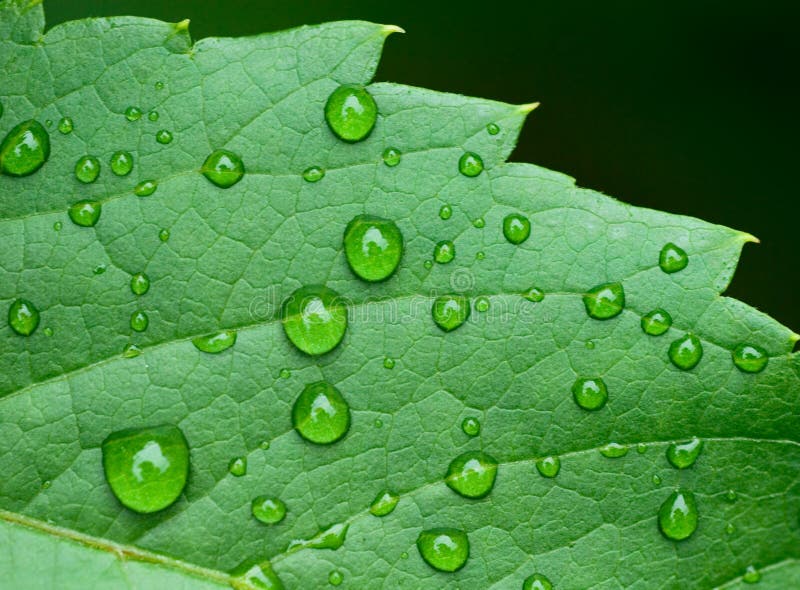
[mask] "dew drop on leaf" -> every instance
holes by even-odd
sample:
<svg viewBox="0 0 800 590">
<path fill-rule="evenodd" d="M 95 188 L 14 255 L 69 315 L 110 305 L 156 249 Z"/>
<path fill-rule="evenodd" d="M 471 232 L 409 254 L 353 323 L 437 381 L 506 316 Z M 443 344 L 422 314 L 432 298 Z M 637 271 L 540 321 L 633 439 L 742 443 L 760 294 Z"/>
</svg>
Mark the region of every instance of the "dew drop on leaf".
<svg viewBox="0 0 800 590">
<path fill-rule="evenodd" d="M 124 114 L 127 120 L 131 122 L 137 121 L 141 118 L 142 114 L 142 110 L 135 106 L 130 106 L 126 108 L 126 109 Z"/>
<path fill-rule="evenodd" d="M 641 318 L 641 329 L 647 334 L 653 336 L 658 336 L 663 334 L 669 329 L 672 324 L 672 318 L 669 313 L 662 309 L 654 309 Z"/>
<path fill-rule="evenodd" d="M 382 158 L 385 165 L 391 167 L 397 166 L 400 163 L 402 155 L 400 151 L 396 148 L 388 147 L 382 154 Z"/>
<path fill-rule="evenodd" d="M 536 287 L 531 287 L 521 295 L 528 301 L 537 303 L 542 301 L 545 297 L 545 293 L 540 289 Z"/>
<path fill-rule="evenodd" d="M 662 482 L 662 478 L 658 475 L 654 474 L 651 479 L 652 483 L 657 486 L 660 486 Z"/>
<path fill-rule="evenodd" d="M 143 197 L 151 196 L 157 189 L 159 184 L 154 180 L 146 180 L 139 183 L 135 186 L 133 191 L 136 196 Z"/>
<path fill-rule="evenodd" d="M 230 348 L 235 344 L 237 337 L 236 331 L 230 330 L 225 330 L 193 338 L 192 342 L 195 347 L 202 352 L 213 354 L 218 354 Z"/>
<path fill-rule="evenodd" d="M 572 387 L 573 396 L 578 406 L 586 410 L 599 410 L 606 404 L 608 397 L 607 387 L 602 378 L 578 378 L 574 383 Z"/>
<path fill-rule="evenodd" d="M 315 183 L 322 179 L 325 175 L 325 171 L 323 168 L 316 166 L 312 166 L 303 171 L 302 175 L 304 180 L 310 183 Z"/>
<path fill-rule="evenodd" d="M 479 312 L 485 312 L 489 310 L 491 305 L 489 298 L 485 296 L 481 296 L 475 299 L 475 309 Z"/>
<path fill-rule="evenodd" d="M 43 330 L 43 332 L 46 336 L 51 337 L 53 336 L 54 332 L 54 330 L 50 327 L 45 327 Z"/>
<path fill-rule="evenodd" d="M 462 422 L 461 428 L 463 432 L 467 435 L 471 437 L 477 436 L 480 432 L 481 427 L 480 423 L 478 419 L 473 417 L 466 417 Z"/>
<path fill-rule="evenodd" d="M 149 513 L 159 511 L 173 504 L 183 491 L 187 480 L 189 464 L 189 451 L 187 442 L 181 430 L 171 424 L 153 427 L 127 429 L 112 433 L 102 443 L 102 462 L 106 479 L 114 494 L 125 507 L 140 513 Z"/>
<path fill-rule="evenodd" d="M 113 173 L 118 176 L 126 176 L 133 170 L 133 157 L 128 151 L 116 151 L 111 157 L 110 166 Z"/>
<path fill-rule="evenodd" d="M 23 336 L 30 336 L 35 331 L 39 324 L 40 320 L 40 313 L 34 304 L 26 299 L 18 298 L 11 305 L 8 312 L 8 323 L 12 330 L 16 333 Z"/>
<path fill-rule="evenodd" d="M 677 367 L 682 370 L 689 370 L 696 366 L 700 361 L 703 354 L 703 350 L 701 342 L 698 337 L 689 333 L 677 339 L 670 344 L 668 355 L 671 362 Z"/>
<path fill-rule="evenodd" d="M 660 251 L 659 260 L 659 265 L 663 272 L 668 273 L 675 273 L 685 268 L 688 264 L 688 255 L 683 249 L 672 243 L 666 243 Z"/>
<path fill-rule="evenodd" d="M 53 229 L 58 232 L 62 230 L 63 225 L 61 221 L 55 221 L 53 225 Z"/>
<path fill-rule="evenodd" d="M 423 265 L 426 270 L 430 270 L 433 266 L 433 261 L 431 260 L 425 260 L 423 263 Z"/>
<path fill-rule="evenodd" d="M 149 319 L 146 313 L 142 311 L 136 311 L 131 314 L 130 320 L 130 326 L 134 331 L 139 332 L 144 332 L 147 328 L 149 323 Z"/>
<path fill-rule="evenodd" d="M 623 286 L 619 283 L 605 283 L 594 287 L 583 295 L 584 304 L 588 315 L 594 319 L 603 320 L 613 318 L 621 313 L 625 304 L 625 298 Z"/>
<path fill-rule="evenodd" d="M 171 143 L 173 140 L 173 135 L 170 131 L 165 129 L 162 129 L 156 132 L 156 141 L 161 144 L 164 145 Z"/>
<path fill-rule="evenodd" d="M 383 361 L 383 364 L 384 368 L 391 370 L 395 367 L 395 360 L 389 357 L 385 357 Z"/>
<path fill-rule="evenodd" d="M 232 573 L 233 578 L 230 583 L 234 590 L 284 590 L 285 586 L 275 572 L 269 562 L 258 563 L 246 562 L 236 568 Z"/>
<path fill-rule="evenodd" d="M 360 215 L 353 218 L 346 227 L 343 238 L 345 254 L 350 267 L 355 274 L 366 281 L 375 282 L 386 280 L 394 273 L 398 266 L 404 250 L 402 233 L 396 223 L 388 219 L 367 215 Z"/>
<path fill-rule="evenodd" d="M 487 132 L 491 135 L 497 135 L 500 131 L 500 126 L 495 123 L 490 123 L 486 125 Z"/>
<path fill-rule="evenodd" d="M 301 549 L 307 548 L 314 549 L 328 549 L 335 550 L 341 547 L 345 541 L 349 525 L 344 523 L 338 523 L 322 531 L 310 539 L 300 539 L 291 541 L 287 550 L 287 554 Z"/>
<path fill-rule="evenodd" d="M 158 111 L 153 110 L 148 113 L 148 118 L 151 122 L 155 122 L 159 120 L 159 115 Z"/>
<path fill-rule="evenodd" d="M 291 377 L 291 371 L 287 368 L 282 368 L 279 373 L 279 377 L 282 379 L 287 379 Z"/>
<path fill-rule="evenodd" d="M 229 473 L 235 477 L 241 477 L 247 474 L 247 458 L 243 456 L 241 457 L 235 457 L 230 460 L 228 465 L 228 469 Z"/>
<path fill-rule="evenodd" d="M 518 245 L 524 242 L 529 238 L 531 231 L 531 223 L 527 217 L 517 214 L 510 214 L 503 219 L 503 233 L 506 240 L 513 244 Z"/>
<path fill-rule="evenodd" d="M 122 352 L 122 358 L 134 358 L 139 356 L 143 352 L 137 345 L 133 344 L 127 344 L 124 348 Z"/>
<path fill-rule="evenodd" d="M 170 235 L 171 235 L 169 230 L 164 228 L 160 230 L 158 236 L 160 241 L 162 242 L 166 242 L 170 239 Z"/>
<path fill-rule="evenodd" d="M 387 490 L 383 490 L 377 495 L 371 504 L 369 510 L 371 514 L 378 517 L 382 517 L 387 515 L 394 511 L 399 501 L 399 496 Z"/>
<path fill-rule="evenodd" d="M 439 328 L 446 332 L 452 331 L 463 325 L 470 315 L 470 303 L 468 297 L 461 295 L 453 294 L 437 297 L 434 301 L 432 307 L 432 316 L 434 321 Z"/>
<path fill-rule="evenodd" d="M 298 288 L 282 305 L 282 322 L 285 334 L 292 344 L 305 353 L 311 355 L 321 355 L 335 348 L 342 340 L 347 328 L 347 308 L 337 292 L 319 284 Z"/>
<path fill-rule="evenodd" d="M 329 584 L 333 586 L 339 586 L 343 583 L 344 579 L 344 575 L 340 571 L 336 570 L 332 570 L 329 574 L 328 579 Z"/>
<path fill-rule="evenodd" d="M 84 155 L 76 162 L 74 170 L 75 176 L 79 181 L 85 184 L 89 184 L 96 181 L 101 171 L 101 165 L 99 160 L 97 157 L 90 155 Z"/>
<path fill-rule="evenodd" d="M 736 367 L 743 372 L 750 373 L 757 373 L 764 370 L 768 362 L 768 356 L 765 350 L 758 346 L 747 344 L 739 344 L 732 352 L 732 358 Z"/>
<path fill-rule="evenodd" d="M 452 207 L 446 204 L 442 205 L 439 211 L 439 215 L 440 219 L 445 220 L 449 220 L 452 216 Z"/>
<path fill-rule="evenodd" d="M 559 457 L 555 456 L 547 456 L 541 458 L 536 461 L 536 466 L 537 470 L 543 477 L 552 478 L 556 477 L 560 470 L 561 463 Z"/>
<path fill-rule="evenodd" d="M 306 386 L 296 400 L 292 409 L 292 425 L 301 437 L 313 443 L 320 444 L 330 444 L 339 440 L 346 434 L 350 425 L 350 410 L 349 405 L 339 390 L 330 383 L 323 381 L 319 381 Z"/>
<path fill-rule="evenodd" d="M 731 489 L 726 492 L 725 498 L 728 502 L 732 503 L 736 501 L 738 497 L 738 495 L 735 490 Z"/>
<path fill-rule="evenodd" d="M 68 214 L 72 222 L 81 227 L 93 227 L 98 221 L 101 215 L 102 207 L 100 202 L 84 200 L 71 205 L 68 211 Z"/>
<path fill-rule="evenodd" d="M 746 569 L 742 577 L 742 581 L 748 584 L 753 584 L 759 582 L 761 578 L 761 573 L 753 565 L 749 565 Z"/>
<path fill-rule="evenodd" d="M 685 469 L 692 466 L 700 455 L 703 445 L 702 441 L 699 438 L 695 437 L 690 440 L 683 442 L 673 443 L 668 446 L 666 452 L 666 456 L 670 464 L 677 469 Z"/>
<path fill-rule="evenodd" d="M 599 449 L 601 455 L 607 458 L 619 458 L 627 455 L 629 449 L 628 446 L 613 442 L 612 442 L 605 445 Z"/>
<path fill-rule="evenodd" d="M 419 552 L 424 561 L 434 569 L 445 572 L 455 572 L 464 566 L 469 556 L 470 548 L 468 537 L 465 532 L 454 528 L 442 527 L 422 531 L 418 537 L 416 543 Z"/>
<path fill-rule="evenodd" d="M 131 276 L 130 284 L 130 288 L 133 294 L 140 296 L 146 294 L 150 287 L 150 280 L 148 276 L 144 273 L 137 273 Z"/>
<path fill-rule="evenodd" d="M 434 248 L 433 258 L 436 263 L 442 264 L 446 264 L 452 261 L 455 257 L 455 246 L 453 242 L 449 240 L 444 240 L 437 243 Z"/>
<path fill-rule="evenodd" d="M 465 152 L 460 158 L 458 164 L 459 172 L 463 175 L 469 177 L 476 177 L 483 171 L 484 167 L 483 161 L 479 155 L 473 152 Z"/>
<path fill-rule="evenodd" d="M 48 160 L 50 153 L 50 140 L 49 135 L 45 128 L 36 120 L 27 120 L 17 125 L 8 132 L 0 145 L 0 172 L 12 176 L 27 176 L 37 171 Z"/>
<path fill-rule="evenodd" d="M 163 90 L 165 87 L 165 85 L 163 81 L 156 81 L 154 85 L 154 88 L 157 90 Z"/>
<path fill-rule="evenodd" d="M 262 495 L 253 499 L 251 503 L 251 513 L 260 522 L 266 524 L 276 524 L 283 520 L 286 514 L 286 506 L 284 502 L 278 498 Z"/>
<path fill-rule="evenodd" d="M 445 479 L 447 486 L 463 497 L 476 499 L 484 497 L 490 493 L 494 485 L 498 468 L 498 463 L 494 458 L 485 453 L 474 451 L 469 451 L 458 456 L 449 465 Z"/>
<path fill-rule="evenodd" d="M 475 219 L 472 223 L 473 227 L 478 228 L 476 229 L 481 229 L 485 227 L 485 222 L 484 218 L 480 217 Z"/>
<path fill-rule="evenodd" d="M 201 167 L 201 171 L 208 180 L 215 185 L 221 188 L 229 188 L 236 184 L 243 178 L 245 171 L 244 164 L 240 156 L 231 151 L 223 149 L 217 149 L 208 156 Z"/>
<path fill-rule="evenodd" d="M 523 583 L 523 590 L 552 590 L 553 586 L 549 579 L 542 574 L 537 574 L 530 575 Z"/>
<path fill-rule="evenodd" d="M 695 532 L 698 522 L 698 512 L 694 496 L 691 492 L 678 490 L 672 493 L 661 506 L 658 513 L 659 526 L 662 533 L 667 538 L 678 541 L 688 538 Z"/>
<path fill-rule="evenodd" d="M 74 129 L 74 125 L 73 120 L 69 117 L 62 117 L 59 121 L 58 125 L 58 129 L 61 134 L 67 135 L 71 133 Z"/>
<path fill-rule="evenodd" d="M 339 87 L 331 93 L 326 103 L 324 110 L 326 122 L 333 133 L 342 140 L 349 142 L 356 142 L 365 139 L 372 130 L 376 122 L 378 110 L 376 102 L 370 93 L 362 85 L 346 84 Z"/>
<path fill-rule="evenodd" d="M 644 443 L 638 443 L 636 449 L 637 449 L 637 453 L 641 454 L 645 454 L 647 452 L 648 448 L 646 444 Z"/>
</svg>

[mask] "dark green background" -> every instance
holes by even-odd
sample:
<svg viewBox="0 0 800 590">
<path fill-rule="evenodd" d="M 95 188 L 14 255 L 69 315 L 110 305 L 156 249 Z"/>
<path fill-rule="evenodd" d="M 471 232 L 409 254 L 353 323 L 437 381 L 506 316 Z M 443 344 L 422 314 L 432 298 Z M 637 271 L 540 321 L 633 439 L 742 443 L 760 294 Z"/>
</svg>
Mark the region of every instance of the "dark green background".
<svg viewBox="0 0 800 590">
<path fill-rule="evenodd" d="M 336 2 L 301 2 L 289 0 L 49 0 L 44 3 L 50 25 L 87 16 L 134 14 L 175 22 L 190 17 L 192 37 L 245 35 L 337 19 L 361 19 L 403 26 L 409 34 L 390 38 L 377 78 L 515 103 L 542 101 L 527 125 L 512 159 L 536 163 L 573 175 L 580 185 L 600 190 L 630 203 L 696 216 L 752 233 L 763 241 L 759 246 L 747 245 L 729 294 L 753 304 L 800 332 L 800 309 L 794 305 L 798 267 L 794 244 L 800 121 L 797 114 L 800 70 L 797 2 L 676 1 L 668 2 L 534 0 L 513 2 L 340 0 Z"/>
</svg>

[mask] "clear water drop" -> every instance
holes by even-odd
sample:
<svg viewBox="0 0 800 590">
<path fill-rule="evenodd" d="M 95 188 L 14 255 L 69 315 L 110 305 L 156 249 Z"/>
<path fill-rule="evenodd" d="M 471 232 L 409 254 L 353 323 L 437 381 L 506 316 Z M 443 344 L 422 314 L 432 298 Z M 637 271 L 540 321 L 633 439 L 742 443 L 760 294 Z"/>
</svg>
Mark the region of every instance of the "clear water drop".
<svg viewBox="0 0 800 590">
<path fill-rule="evenodd" d="M 99 160 L 97 157 L 90 155 L 85 155 L 77 160 L 74 170 L 75 176 L 81 183 L 88 184 L 95 182 L 99 176 L 101 169 L 101 165 Z"/>
<path fill-rule="evenodd" d="M 560 470 L 561 465 L 559 456 L 547 456 L 541 458 L 536 461 L 536 468 L 540 475 L 547 478 L 552 478 L 556 477 Z"/>
<path fill-rule="evenodd" d="M 583 295 L 583 301 L 588 315 L 594 319 L 603 320 L 612 318 L 620 314 L 624 308 L 625 304 L 625 298 L 623 286 L 619 283 L 604 283 L 596 286 Z"/>
<path fill-rule="evenodd" d="M 133 344 L 128 344 L 123 348 L 122 355 L 123 358 L 135 358 L 141 355 L 142 351 L 137 345 Z"/>
<path fill-rule="evenodd" d="M 61 221 L 56 221 L 55 223 L 54 221 L 53 227 L 54 231 L 58 232 L 62 230 L 63 225 Z"/>
<path fill-rule="evenodd" d="M 476 260 L 481 260 L 485 259 L 485 253 L 482 251 L 478 251 L 475 256 Z"/>
<path fill-rule="evenodd" d="M 372 130 L 377 120 L 378 108 L 373 96 L 362 85 L 346 84 L 340 86 L 331 93 L 326 103 L 324 111 L 326 122 L 333 133 L 342 140 L 349 142 L 357 142 L 366 138 Z"/>
<path fill-rule="evenodd" d="M 607 458 L 619 458 L 623 457 L 627 454 L 629 450 L 628 446 L 613 442 L 612 442 L 605 445 L 599 449 L 601 455 Z"/>
<path fill-rule="evenodd" d="M 150 280 L 148 276 L 144 273 L 137 273 L 131 276 L 130 284 L 130 288 L 132 292 L 136 295 L 140 296 L 146 294 L 150 287 Z"/>
<path fill-rule="evenodd" d="M 691 467 L 695 462 L 701 453 L 703 446 L 702 442 L 699 438 L 696 437 L 684 442 L 673 443 L 668 446 L 666 452 L 666 456 L 670 464 L 677 469 L 685 469 Z"/>
<path fill-rule="evenodd" d="M 469 300 L 466 296 L 455 294 L 437 297 L 434 301 L 432 307 L 432 317 L 437 326 L 445 332 L 449 332 L 454 330 L 463 325 L 470 315 L 470 304 Z"/>
<path fill-rule="evenodd" d="M 126 176 L 132 171 L 134 163 L 132 155 L 126 151 L 116 151 L 111 157 L 110 162 L 110 166 L 113 173 L 118 176 Z"/>
<path fill-rule="evenodd" d="M 171 143 L 173 140 L 173 135 L 170 131 L 165 129 L 162 129 L 156 132 L 156 141 L 161 144 L 164 145 Z"/>
<path fill-rule="evenodd" d="M 749 565 L 746 569 L 742 577 L 743 582 L 749 584 L 753 584 L 759 582 L 761 578 L 761 574 L 754 565 Z"/>
<path fill-rule="evenodd" d="M 669 539 L 678 541 L 686 539 L 694 533 L 697 527 L 699 516 L 694 496 L 691 492 L 678 490 L 672 493 L 661 506 L 658 513 L 659 526 L 663 535 Z"/>
<path fill-rule="evenodd" d="M 460 569 L 466 564 L 470 551 L 470 545 L 467 535 L 464 531 L 447 527 L 423 530 L 418 537 L 416 543 L 419 552 L 424 561 L 434 569 L 444 572 L 454 572 Z"/>
<path fill-rule="evenodd" d="M 228 465 L 228 469 L 229 473 L 235 477 L 241 477 L 247 474 L 247 457 L 242 456 L 240 457 L 235 457 L 230 460 Z"/>
<path fill-rule="evenodd" d="M 495 123 L 490 123 L 486 125 L 487 132 L 491 135 L 497 135 L 500 131 L 500 126 Z"/>
<path fill-rule="evenodd" d="M 743 372 L 750 373 L 757 373 L 763 371 L 768 362 L 769 358 L 765 350 L 759 346 L 748 344 L 739 344 L 732 352 L 732 358 L 736 367 Z"/>
<path fill-rule="evenodd" d="M 517 214 L 510 214 L 503 219 L 503 233 L 506 240 L 513 244 L 518 245 L 524 242 L 529 238 L 531 231 L 531 223 L 527 217 Z"/>
<path fill-rule="evenodd" d="M 285 334 L 291 343 L 304 353 L 314 356 L 326 353 L 334 349 L 342 340 L 347 328 L 347 307 L 337 292 L 319 284 L 298 288 L 282 305 L 282 322 Z"/>
<path fill-rule="evenodd" d="M 475 219 L 472 223 L 473 227 L 478 228 L 476 229 L 481 229 L 485 227 L 485 222 L 484 218 L 480 217 Z"/>
<path fill-rule="evenodd" d="M 15 333 L 22 336 L 29 336 L 34 333 L 38 326 L 40 321 L 40 313 L 35 305 L 27 299 L 18 298 L 10 305 L 8 313 L 8 324 Z"/>
<path fill-rule="evenodd" d="M 455 248 L 455 244 L 449 240 L 444 240 L 437 243 L 434 248 L 433 258 L 436 263 L 442 264 L 446 264 L 454 260 L 456 251 Z"/>
<path fill-rule="evenodd" d="M 292 422 L 293 426 L 300 436 L 309 441 L 316 444 L 331 444 L 341 439 L 347 432 L 350 426 L 350 410 L 349 405 L 339 390 L 331 384 L 325 381 L 320 381 L 310 384 L 305 387 L 295 402 L 292 409 Z"/>
<path fill-rule="evenodd" d="M 276 524 L 282 521 L 285 517 L 287 511 L 285 503 L 278 498 L 262 495 L 253 499 L 251 503 L 251 514 L 260 522 L 266 524 Z"/>
<path fill-rule="evenodd" d="M 387 515 L 394 511 L 399 501 L 399 495 L 386 490 L 383 491 L 379 492 L 371 504 L 369 510 L 371 514 L 378 517 L 382 517 Z"/>
<path fill-rule="evenodd" d="M 59 121 L 58 125 L 58 129 L 61 134 L 67 135 L 71 133 L 74 129 L 74 124 L 73 120 L 69 117 L 62 117 Z"/>
<path fill-rule="evenodd" d="M 652 483 L 657 486 L 660 486 L 662 482 L 662 478 L 658 475 L 654 474 L 651 479 Z"/>
<path fill-rule="evenodd" d="M 494 458 L 487 454 L 475 451 L 469 451 L 458 456 L 449 465 L 445 479 L 447 486 L 463 497 L 476 499 L 485 497 L 490 493 L 494 485 L 498 469 L 498 463 Z"/>
<path fill-rule="evenodd" d="M 147 328 L 149 323 L 149 319 L 146 313 L 142 311 L 136 311 L 131 314 L 130 320 L 130 325 L 131 329 L 137 332 L 144 332 Z"/>
<path fill-rule="evenodd" d="M 313 549 L 328 549 L 335 550 L 340 548 L 345 542 L 349 525 L 344 523 L 338 523 L 322 531 L 310 539 L 305 539 L 295 540 L 290 543 L 286 553 L 291 553 L 300 549 L 308 548 Z"/>
<path fill-rule="evenodd" d="M 329 573 L 328 580 L 329 584 L 333 586 L 339 586 L 343 583 L 344 579 L 344 575 L 341 571 L 337 570 L 333 570 Z"/>
<path fill-rule="evenodd" d="M 142 116 L 142 110 L 135 106 L 130 106 L 125 109 L 124 115 L 128 121 L 133 122 L 139 120 Z"/>
<path fill-rule="evenodd" d="M 158 187 L 157 181 L 153 180 L 146 180 L 139 183 L 135 186 L 133 191 L 136 196 L 143 197 L 152 196 L 150 195 L 154 194 Z"/>
<path fill-rule="evenodd" d="M 725 528 L 725 531 L 727 535 L 731 535 L 735 533 L 736 529 L 735 525 L 732 523 L 728 523 Z"/>
<path fill-rule="evenodd" d="M 54 332 L 54 330 L 50 327 L 48 326 L 43 329 L 43 332 L 46 336 L 51 337 L 53 336 Z"/>
<path fill-rule="evenodd" d="M 12 176 L 27 176 L 37 171 L 48 160 L 50 153 L 50 140 L 49 135 L 45 128 L 37 120 L 27 120 L 15 126 L 8 132 L 0 145 L 0 172 Z"/>
<path fill-rule="evenodd" d="M 364 280 L 371 282 L 376 282 L 388 279 L 396 270 L 402 257 L 404 249 L 402 233 L 395 222 L 384 218 L 368 215 L 358 215 L 349 222 L 344 233 L 343 240 L 345 253 L 349 266 L 355 274 Z"/>
<path fill-rule="evenodd" d="M 304 180 L 310 183 L 314 183 L 320 181 L 325 175 L 325 170 L 322 168 L 317 166 L 313 166 L 304 170 L 302 174 Z"/>
<path fill-rule="evenodd" d="M 606 404 L 608 397 L 608 392 L 607 387 L 603 379 L 599 378 L 578 378 L 574 383 L 572 387 L 572 392 L 575 400 L 579 407 L 592 411 L 601 409 Z"/>
<path fill-rule="evenodd" d="M 229 188 L 237 183 L 243 178 L 245 171 L 244 163 L 241 157 L 231 151 L 223 149 L 217 149 L 208 156 L 201 167 L 202 174 L 213 184 L 224 189 Z"/>
<path fill-rule="evenodd" d="M 463 175 L 469 177 L 476 177 L 483 171 L 484 167 L 483 161 L 479 155 L 473 152 L 465 152 L 460 158 L 458 164 L 459 172 Z"/>
<path fill-rule="evenodd" d="M 202 352 L 213 354 L 218 354 L 230 348 L 236 343 L 237 337 L 237 332 L 233 330 L 223 330 L 218 332 L 213 333 L 193 338 L 192 342 L 195 347 Z"/>
<path fill-rule="evenodd" d="M 443 220 L 447 220 L 451 218 L 453 213 L 452 206 L 446 204 L 442 205 L 439 211 L 439 217 Z"/>
<path fill-rule="evenodd" d="M 544 291 L 539 288 L 535 287 L 531 287 L 521 295 L 528 301 L 537 303 L 543 301 L 545 295 Z"/>
<path fill-rule="evenodd" d="M 666 273 L 675 273 L 685 268 L 688 264 L 688 255 L 683 249 L 672 243 L 666 243 L 660 251 L 659 260 L 659 265 L 662 271 Z"/>
<path fill-rule="evenodd" d="M 154 88 L 157 90 L 163 90 L 165 87 L 165 85 L 163 81 L 157 81 L 156 83 L 155 81 Z"/>
<path fill-rule="evenodd" d="M 384 149 L 382 157 L 384 164 L 389 167 L 394 167 L 398 165 L 401 161 L 402 153 L 398 149 L 391 147 Z"/>
<path fill-rule="evenodd" d="M 662 309 L 654 309 L 641 318 L 641 329 L 647 334 L 653 336 L 658 336 L 663 334 L 672 326 L 672 318 L 669 313 Z"/>
<path fill-rule="evenodd" d="M 479 312 L 485 312 L 489 310 L 491 305 L 490 299 L 485 296 L 479 296 L 475 301 L 475 309 Z"/>
<path fill-rule="evenodd" d="M 168 229 L 164 228 L 159 231 L 158 237 L 161 242 L 167 242 L 170 238 L 170 232 Z"/>
<path fill-rule="evenodd" d="M 230 583 L 234 590 L 285 590 L 285 586 L 275 572 L 269 562 L 255 563 L 248 561 L 237 567 L 232 573 L 233 578 Z"/>
<path fill-rule="evenodd" d="M 158 111 L 153 110 L 148 113 L 148 118 L 151 122 L 155 122 L 159 120 L 160 115 L 159 115 Z"/>
<path fill-rule="evenodd" d="M 287 368 L 282 368 L 279 373 L 280 378 L 283 379 L 287 379 L 291 377 L 291 371 Z"/>
<path fill-rule="evenodd" d="M 383 361 L 383 364 L 384 368 L 391 370 L 395 367 L 395 360 L 389 357 L 385 357 Z"/>
<path fill-rule="evenodd" d="M 690 333 L 688 333 L 682 337 L 677 339 L 671 343 L 668 352 L 669 358 L 673 365 L 682 370 L 689 370 L 695 367 L 700 361 L 703 355 L 703 349 L 702 344 L 698 337 Z"/>
<path fill-rule="evenodd" d="M 481 427 L 480 423 L 478 419 L 473 417 L 466 417 L 462 422 L 461 428 L 464 433 L 469 436 L 472 437 L 479 435 Z"/>
<path fill-rule="evenodd" d="M 552 590 L 553 586 L 549 579 L 542 574 L 537 573 L 530 576 L 523 581 L 523 590 Z"/>
<path fill-rule="evenodd" d="M 77 225 L 83 227 L 93 227 L 99 220 L 102 210 L 102 206 L 99 202 L 84 200 L 71 205 L 68 211 L 68 215 L 71 221 Z"/>
</svg>

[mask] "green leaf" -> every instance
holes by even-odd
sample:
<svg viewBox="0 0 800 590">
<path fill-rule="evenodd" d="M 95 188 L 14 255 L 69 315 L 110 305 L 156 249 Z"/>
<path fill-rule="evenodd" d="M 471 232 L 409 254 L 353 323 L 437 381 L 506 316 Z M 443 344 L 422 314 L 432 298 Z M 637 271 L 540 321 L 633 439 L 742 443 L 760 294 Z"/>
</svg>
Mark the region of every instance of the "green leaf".
<svg viewBox="0 0 800 590">
<path fill-rule="evenodd" d="M 26 177 L 0 176 L 0 295 L 4 314 L 18 298 L 34 304 L 41 317 L 29 337 L 0 329 L 0 575 L 13 588 L 250 587 L 255 565 L 290 588 L 324 588 L 330 579 L 350 588 L 519 588 L 532 573 L 545 574 L 557 588 L 739 588 L 750 565 L 761 572 L 760 588 L 788 588 L 800 585 L 800 411 L 800 363 L 792 350 L 798 336 L 757 310 L 722 295 L 749 235 L 691 218 L 635 208 L 575 185 L 571 178 L 527 164 L 505 163 L 531 105 L 518 106 L 371 81 L 386 37 L 398 28 L 359 22 L 334 23 L 249 38 L 190 40 L 187 26 L 129 17 L 68 22 L 43 34 L 44 12 L 36 1 L 0 0 L 0 64 L 3 68 L 1 134 L 32 118 L 48 128 L 51 154 L 42 168 Z M 101 442 L 114 431 L 165 424 L 179 426 L 190 446 L 190 479 L 179 501 L 161 512 L 140 515 L 121 506 L 103 477 Z M 281 304 L 296 288 L 325 284 L 349 305 L 345 339 L 328 355 L 309 357 L 288 343 L 280 323 Z M 395 220 L 406 246 L 398 270 L 382 283 L 362 282 L 349 269 L 341 240 L 347 224 L 358 214 Z M 322 380 L 334 385 L 350 405 L 350 431 L 331 445 L 313 445 L 292 429 L 292 405 L 306 386 Z M 327 98 L 341 84 L 366 84 L 378 107 L 378 121 L 365 140 L 349 144 L 334 136 L 323 117 Z M 481 451 L 498 462 L 495 486 L 484 498 L 464 498 L 446 484 L 447 466 L 463 453 Z M 471 556 L 456 573 L 435 572 L 421 557 L 415 544 L 422 531 L 443 528 L 466 532 Z M 692 492 L 699 512 L 698 528 L 686 541 L 674 542 L 659 533 L 658 509 L 676 488 Z M 203 164 L 214 150 L 227 150 L 243 159 L 245 176 L 229 189 L 218 188 L 203 175 Z M 468 297 L 473 307 L 465 322 L 446 334 L 430 317 L 433 301 L 444 294 Z M 602 284 L 624 287 L 624 309 L 604 320 L 588 317 L 583 296 Z M 691 332 L 699 339 L 704 356 L 692 370 L 682 370 L 669 361 L 670 344 Z M 577 379 L 603 379 L 609 400 L 593 412 L 578 407 L 571 391 Z M 770 358 L 764 371 L 749 374 L 734 366 L 731 352 L 744 343 L 762 348 Z M 288 509 L 280 523 L 266 526 L 251 515 L 251 501 L 258 496 L 278 497 Z M 695 436 L 703 450 L 692 466 L 677 470 L 666 460 L 668 446 Z M 77 201 L 96 201 L 103 208 L 95 226 L 79 226 L 67 214 Z M 507 216 L 522 215 L 531 223 L 531 236 L 515 246 L 502 235 Z M 656 308 L 669 312 L 673 324 L 662 336 L 644 334 L 640 319 Z M 688 254 L 687 267 L 669 274 L 658 266 L 664 245 L 673 244 Z M 85 155 L 98 157 L 102 172 L 93 184 L 75 179 L 75 163 Z M 386 491 L 400 496 L 395 509 L 381 518 L 370 513 L 371 502 Z M 110 158 L 121 150 L 133 155 L 133 171 L 122 177 L 111 172 Z M 448 264 L 430 264 L 437 242 L 453 241 L 456 257 Z M 562 467 L 553 479 L 538 475 L 536 460 L 558 455 Z M 484 169 L 472 177 L 458 171 L 467 152 L 479 156 Z M 135 274 L 146 273 L 150 286 L 137 296 L 129 285 Z M 227 466 L 236 457 L 246 458 L 246 474 L 237 478 Z M 479 419 L 479 434 L 466 435 L 461 426 L 466 417 Z M 396 166 L 383 163 L 389 147 L 402 154 Z M 309 182 L 302 173 L 316 166 L 326 171 Z M 63 116 L 72 119 L 71 133 L 58 131 Z M 541 299 L 523 297 L 533 286 L 545 292 Z M 129 106 L 145 114 L 128 121 Z"/>
</svg>

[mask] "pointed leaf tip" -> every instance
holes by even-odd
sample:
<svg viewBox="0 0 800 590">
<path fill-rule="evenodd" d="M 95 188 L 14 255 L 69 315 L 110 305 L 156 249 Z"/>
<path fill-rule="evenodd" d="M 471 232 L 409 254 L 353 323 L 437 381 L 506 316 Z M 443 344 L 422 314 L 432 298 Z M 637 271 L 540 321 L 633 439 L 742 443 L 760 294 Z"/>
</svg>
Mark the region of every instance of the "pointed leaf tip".
<svg viewBox="0 0 800 590">
<path fill-rule="evenodd" d="M 384 36 L 388 36 L 394 33 L 403 33 L 407 32 L 402 28 L 396 25 L 383 25 L 381 30 Z"/>
<path fill-rule="evenodd" d="M 187 31 L 188 31 L 190 23 L 190 19 L 184 19 L 184 20 L 174 24 L 176 31 L 180 32 Z"/>
<path fill-rule="evenodd" d="M 524 104 L 518 107 L 519 111 L 525 114 L 528 114 L 540 106 L 540 102 L 534 102 L 530 103 Z"/>
</svg>

